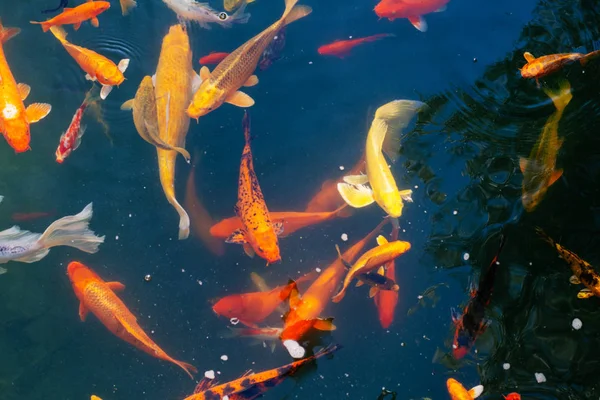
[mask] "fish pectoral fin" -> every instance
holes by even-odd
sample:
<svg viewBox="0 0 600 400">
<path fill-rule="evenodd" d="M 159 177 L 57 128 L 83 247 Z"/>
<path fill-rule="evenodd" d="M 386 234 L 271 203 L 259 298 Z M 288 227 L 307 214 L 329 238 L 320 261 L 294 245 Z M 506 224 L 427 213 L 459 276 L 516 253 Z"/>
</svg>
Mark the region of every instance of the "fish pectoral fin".
<svg viewBox="0 0 600 400">
<path fill-rule="evenodd" d="M 524 54 L 524 58 L 525 58 L 527 62 L 531 62 L 535 60 L 535 56 L 531 53 L 529 52 L 525 52 Z"/>
<path fill-rule="evenodd" d="M 524 173 L 526 169 L 528 164 L 528 160 L 526 158 L 522 157 L 520 157 L 519 162 L 519 166 L 522 173 Z"/>
<path fill-rule="evenodd" d="M 281 222 L 276 222 L 272 223 L 273 228 L 276 235 L 279 236 L 283 234 L 284 232 L 284 226 L 283 222 L 279 221 Z"/>
<path fill-rule="evenodd" d="M 243 108 L 250 107 L 255 104 L 254 100 L 248 95 L 240 91 L 236 91 L 230 95 L 225 99 L 225 102 Z"/>
<path fill-rule="evenodd" d="M 84 322 L 89 312 L 89 311 L 85 306 L 83 302 L 80 302 L 79 309 L 79 316 L 81 321 Z"/>
<path fill-rule="evenodd" d="M 111 282 L 106 282 L 106 285 L 114 292 L 120 292 L 124 290 L 125 289 L 125 285 L 119 282 L 113 281 Z"/>
<path fill-rule="evenodd" d="M 109 85 L 102 85 L 102 88 L 100 94 L 100 98 L 103 100 L 105 100 L 112 90 L 113 88 L 113 86 Z"/>
<path fill-rule="evenodd" d="M 469 390 L 468 393 L 471 397 L 471 398 L 475 399 L 477 398 L 483 393 L 484 387 L 483 385 L 477 385 Z"/>
<path fill-rule="evenodd" d="M 358 279 L 356 284 L 355 287 L 360 287 L 364 285 L 364 282 L 362 280 Z"/>
<path fill-rule="evenodd" d="M 81 22 L 78 22 L 74 24 L 73 27 L 76 32 L 80 27 L 81 25 Z"/>
<path fill-rule="evenodd" d="M 96 81 L 96 78 L 91 76 L 88 72 L 87 74 L 86 72 L 85 79 L 94 82 L 92 81 Z"/>
<path fill-rule="evenodd" d="M 316 320 L 313 326 L 316 329 L 322 331 L 331 331 L 336 330 L 336 326 L 333 323 L 333 318 L 328 318 L 326 319 L 316 319 Z"/>
<path fill-rule="evenodd" d="M 195 93 L 199 88 L 203 80 L 202 79 L 199 75 L 194 72 L 193 73 L 192 84 L 191 86 L 192 90 L 192 94 L 196 94 Z"/>
<path fill-rule="evenodd" d="M 27 120 L 30 124 L 37 122 L 47 116 L 50 112 L 52 108 L 51 104 L 41 103 L 33 103 L 28 106 L 26 110 L 26 116 Z"/>
<path fill-rule="evenodd" d="M 210 77 L 210 71 L 208 67 L 203 65 L 199 71 L 199 75 L 202 82 Z"/>
<path fill-rule="evenodd" d="M 573 275 L 569 278 L 569 282 L 574 285 L 578 285 L 582 283 L 581 282 L 579 278 L 575 275 Z"/>
<path fill-rule="evenodd" d="M 130 61 L 130 59 L 124 59 L 120 60 L 117 66 L 117 67 L 121 73 L 124 73 L 127 69 L 129 65 Z"/>
<path fill-rule="evenodd" d="M 585 299 L 589 298 L 594 297 L 594 293 L 589 289 L 587 288 L 585 288 L 578 292 L 577 297 L 580 299 Z"/>
<path fill-rule="evenodd" d="M 126 101 L 121 105 L 120 109 L 123 110 L 132 110 L 134 105 L 134 99 L 131 99 Z"/>
<path fill-rule="evenodd" d="M 247 243 L 244 243 L 243 245 L 243 249 L 246 255 L 251 258 L 254 258 L 255 254 L 255 252 L 251 245 Z"/>
<path fill-rule="evenodd" d="M 418 30 L 422 32 L 426 32 L 428 30 L 428 26 L 426 21 L 425 20 L 422 16 L 410 16 L 412 17 L 408 17 L 408 19 L 413 26 Z"/>
<path fill-rule="evenodd" d="M 7 273 L 8 271 L 6 268 L 0 267 L 0 275 Z"/>
<path fill-rule="evenodd" d="M 372 298 L 379 292 L 379 288 L 372 286 L 369 291 L 369 298 Z"/>
<path fill-rule="evenodd" d="M 90 20 L 92 26 L 98 28 L 99 26 L 99 21 L 97 17 L 95 17 L 91 19 L 91 22 Z"/>
<path fill-rule="evenodd" d="M 243 85 L 245 87 L 251 87 L 256 85 L 259 83 L 259 79 L 258 78 L 256 75 L 253 75 L 249 77 Z"/>
<path fill-rule="evenodd" d="M 553 172 L 550 179 L 549 185 L 553 185 L 562 175 L 563 174 L 563 170 L 562 169 L 558 169 Z"/>
<path fill-rule="evenodd" d="M 73 146 L 72 150 L 76 150 L 80 145 L 81 143 L 81 139 L 85 132 L 86 128 L 86 126 L 82 126 L 81 128 L 80 126 L 80 130 Z"/>
<path fill-rule="evenodd" d="M 242 244 L 246 244 L 247 242 L 244 233 L 241 229 L 237 229 L 224 241 L 227 243 Z"/>
<path fill-rule="evenodd" d="M 354 185 L 363 185 L 369 182 L 369 179 L 367 175 L 361 174 L 359 175 L 351 175 L 345 176 L 343 177 L 343 181 L 349 184 Z"/>
<path fill-rule="evenodd" d="M 23 83 L 19 83 L 17 86 L 18 89 L 21 97 L 21 100 L 25 100 L 28 96 L 30 92 L 31 88 L 29 85 Z"/>
<path fill-rule="evenodd" d="M 387 239 L 382 235 L 379 235 L 376 239 L 378 245 L 381 246 L 389 243 Z"/>
<path fill-rule="evenodd" d="M 352 207 L 357 208 L 361 208 L 369 205 L 374 202 L 373 194 L 372 189 L 364 185 L 351 185 L 347 183 L 341 182 L 337 184 L 337 188 L 340 195 L 345 202 Z"/>
</svg>

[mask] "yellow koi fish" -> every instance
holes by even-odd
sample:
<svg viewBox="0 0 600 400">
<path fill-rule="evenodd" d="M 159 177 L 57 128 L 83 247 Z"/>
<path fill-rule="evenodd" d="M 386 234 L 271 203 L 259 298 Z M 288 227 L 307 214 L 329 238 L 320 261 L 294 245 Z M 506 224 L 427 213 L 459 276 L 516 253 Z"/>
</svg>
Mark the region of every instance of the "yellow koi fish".
<svg viewBox="0 0 600 400">
<path fill-rule="evenodd" d="M 251 87 L 258 83 L 258 78 L 253 74 L 264 51 L 271 43 L 281 28 L 311 13 L 312 9 L 307 6 L 296 6 L 297 0 L 285 0 L 285 10 L 281 18 L 263 31 L 242 45 L 220 62 L 212 72 L 204 65 L 199 72 L 203 83 L 195 93 L 187 111 L 189 116 L 196 119 L 218 108 L 225 102 L 241 107 L 249 107 L 254 104 L 254 100 L 246 94 L 237 90 L 243 86 Z"/>
<path fill-rule="evenodd" d="M 427 105 L 418 101 L 404 100 L 395 100 L 378 108 L 376 112 L 367 136 L 365 156 L 366 168 L 366 175 L 351 175 L 344 177 L 344 182 L 338 183 L 337 187 L 340 194 L 346 203 L 355 208 L 361 208 L 376 202 L 390 217 L 397 218 L 402 215 L 403 207 L 403 200 L 412 202 L 412 190 L 399 190 L 383 153 L 384 151 L 393 162 L 397 157 L 399 152 L 400 136 L 402 129 L 406 127 L 416 113 Z M 365 183 L 370 183 L 371 187 L 366 186 Z"/>
<path fill-rule="evenodd" d="M 199 79 L 192 69 L 192 54 L 186 29 L 180 25 L 173 25 L 163 40 L 156 73 L 152 78 L 154 85 L 159 137 L 162 141 L 172 147 L 184 148 L 190 120 L 184 111 L 191 100 L 194 85 L 199 86 Z M 179 240 L 186 239 L 189 235 L 190 220 L 187 213 L 176 199 L 174 186 L 175 172 L 176 151 L 157 148 L 160 180 L 167 199 L 179 214 Z"/>
<path fill-rule="evenodd" d="M 520 168 L 523 174 L 522 193 L 522 202 L 526 211 L 531 212 L 539 205 L 546 193 L 549 187 L 553 184 L 562 176 L 563 169 L 556 169 L 556 164 L 558 152 L 562 145 L 564 140 L 558 137 L 558 126 L 559 122 L 562 117 L 564 110 L 572 98 L 569 82 L 565 80 L 560 83 L 560 88 L 558 92 L 554 92 L 548 89 L 543 89 L 546 94 L 551 98 L 556 108 L 555 113 L 550 116 L 547 121 L 538 140 L 532 149 L 529 159 L 524 158 L 520 158 Z"/>
<path fill-rule="evenodd" d="M 244 1 L 242 0 L 224 0 L 223 3 L 224 7 L 226 11 L 230 12 L 237 8 L 241 6 Z M 256 0 L 247 0 L 246 3 L 251 3 L 255 1 Z"/>
</svg>

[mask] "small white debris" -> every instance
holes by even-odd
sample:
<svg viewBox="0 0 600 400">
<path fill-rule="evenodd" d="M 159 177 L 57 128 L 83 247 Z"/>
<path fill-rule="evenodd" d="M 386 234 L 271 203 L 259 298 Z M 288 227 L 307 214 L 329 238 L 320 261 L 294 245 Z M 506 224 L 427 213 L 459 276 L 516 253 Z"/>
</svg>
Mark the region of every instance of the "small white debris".
<svg viewBox="0 0 600 400">
<path fill-rule="evenodd" d="M 233 316 L 230 320 L 230 322 L 232 325 L 236 325 L 240 322 L 238 318 L 234 317 Z"/>
<path fill-rule="evenodd" d="M 117 234 L 115 237 L 115 240 L 119 240 L 119 236 Z"/>
<path fill-rule="evenodd" d="M 458 347 L 456 344 L 452 344 L 452 348 L 455 349 L 459 348 Z"/>
<path fill-rule="evenodd" d="M 205 378 L 210 379 L 212 379 L 211 380 L 215 378 L 215 374 L 214 370 L 209 370 L 204 373 Z"/>
<path fill-rule="evenodd" d="M 419 300 L 423 299 L 423 296 L 422 295 L 418 295 L 417 297 Z"/>
<path fill-rule="evenodd" d="M 536 380 L 539 384 L 540 383 L 546 382 L 546 378 L 544 374 L 542 373 L 537 373 L 536 371 L 535 376 Z"/>
<path fill-rule="evenodd" d="M 224 395 L 222 398 L 222 400 L 229 400 L 229 399 L 228 395 Z"/>
<path fill-rule="evenodd" d="M 200 280 L 197 280 L 197 282 L 201 287 L 203 284 L 204 283 Z"/>
<path fill-rule="evenodd" d="M 308 64 L 311 65 L 314 63 L 311 61 L 309 61 Z"/>
<path fill-rule="evenodd" d="M 470 254 L 468 253 L 464 253 L 463 256 L 463 260 L 465 261 L 469 260 L 470 256 Z"/>
<path fill-rule="evenodd" d="M 339 165 L 339 168 L 342 172 L 345 168 L 345 167 L 341 165 L 340 167 Z"/>
<path fill-rule="evenodd" d="M 304 357 L 306 350 L 301 346 L 296 341 L 287 339 L 283 343 L 283 344 L 286 348 L 291 356 L 294 358 L 298 359 Z"/>
<path fill-rule="evenodd" d="M 348 235 L 345 233 L 344 232 L 341 236 L 341 238 L 343 241 L 347 241 L 348 239 Z"/>
<path fill-rule="evenodd" d="M 420 186 L 416 185 L 415 184 L 414 189 L 418 189 L 419 187 Z"/>
<path fill-rule="evenodd" d="M 508 363 L 504 363 L 503 365 L 503 369 L 505 370 L 509 370 L 510 368 L 510 364 Z"/>
<path fill-rule="evenodd" d="M 455 209 L 453 212 L 453 215 L 457 215 L 458 213 L 457 209 L 456 211 Z"/>
<path fill-rule="evenodd" d="M 319 273 L 322 271 L 321 269 L 317 267 L 315 270 L 318 274 Z"/>
<path fill-rule="evenodd" d="M 573 318 L 572 325 L 573 329 L 578 330 L 582 328 L 582 322 L 579 318 L 575 318 L 574 320 Z"/>
<path fill-rule="evenodd" d="M 223 355 L 220 357 L 222 361 L 226 361 L 228 360 L 228 356 L 227 355 Z"/>
<path fill-rule="evenodd" d="M 132 216 L 132 214 L 129 214 L 129 218 L 133 217 Z"/>
</svg>

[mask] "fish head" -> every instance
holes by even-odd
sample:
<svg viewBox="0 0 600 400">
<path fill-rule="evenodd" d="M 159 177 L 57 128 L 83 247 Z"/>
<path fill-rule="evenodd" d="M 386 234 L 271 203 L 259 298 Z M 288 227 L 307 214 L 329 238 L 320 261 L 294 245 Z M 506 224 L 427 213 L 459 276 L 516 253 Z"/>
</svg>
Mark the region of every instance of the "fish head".
<svg viewBox="0 0 600 400">
<path fill-rule="evenodd" d="M 260 240 L 258 237 L 257 240 L 258 245 L 254 247 L 255 252 L 262 258 L 266 260 L 270 264 L 276 263 L 281 261 L 281 257 L 277 239 L 273 232 L 273 237 L 268 240 Z"/>
<path fill-rule="evenodd" d="M 229 318 L 239 318 L 244 315 L 245 310 L 244 303 L 242 296 L 238 295 L 233 295 L 222 298 L 216 302 L 212 308 L 214 312 L 218 315 Z"/>
<path fill-rule="evenodd" d="M 376 15 L 381 18 L 399 17 L 405 13 L 405 9 L 409 6 L 401 2 L 397 2 L 382 0 L 375 6 L 374 10 Z"/>
<path fill-rule="evenodd" d="M 392 218 L 398 218 L 402 216 L 403 208 L 404 205 L 402 199 L 397 192 L 386 192 L 381 194 L 381 198 L 380 205 L 385 212 Z"/>
<path fill-rule="evenodd" d="M 100 83 L 104 83 L 109 84 L 113 86 L 118 86 L 124 82 L 125 78 L 123 74 L 116 65 L 111 65 L 110 67 L 102 68 L 98 68 L 98 71 L 96 73 L 96 77 Z"/>
<path fill-rule="evenodd" d="M 0 116 L 2 131 L 9 145 L 18 153 L 24 152 L 30 150 L 30 128 L 29 124 L 26 120 L 24 115 L 21 114 L 17 107 L 11 104 L 7 104 L 2 112 Z"/>
<path fill-rule="evenodd" d="M 197 92 L 195 93 L 192 101 L 188 108 L 187 112 L 190 117 L 196 119 L 209 113 L 222 105 L 225 99 L 224 91 L 216 87 L 211 81 L 211 79 L 205 79 L 200 86 Z"/>
<path fill-rule="evenodd" d="M 95 272 L 83 264 L 76 261 L 72 261 L 68 266 L 67 270 L 67 274 L 74 288 L 76 293 L 82 293 L 88 283 L 95 281 L 102 281 Z"/>
<path fill-rule="evenodd" d="M 110 8 L 110 3 L 107 1 L 95 1 L 94 4 L 96 8 L 97 11 L 102 12 Z"/>
</svg>

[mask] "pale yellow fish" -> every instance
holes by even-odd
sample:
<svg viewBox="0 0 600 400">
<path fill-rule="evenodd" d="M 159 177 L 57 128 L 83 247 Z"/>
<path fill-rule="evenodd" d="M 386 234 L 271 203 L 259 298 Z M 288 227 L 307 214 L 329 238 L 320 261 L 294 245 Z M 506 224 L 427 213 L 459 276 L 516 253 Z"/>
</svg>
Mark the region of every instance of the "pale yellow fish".
<svg viewBox="0 0 600 400">
<path fill-rule="evenodd" d="M 162 141 L 173 147 L 184 148 L 190 120 L 186 114 L 185 110 L 191 99 L 193 87 L 199 84 L 199 79 L 192 69 L 192 54 L 187 33 L 184 27 L 180 25 L 172 25 L 163 40 L 156 73 L 152 79 L 154 84 L 159 136 Z M 157 148 L 160 180 L 167 199 L 177 211 L 180 217 L 179 228 L 179 240 L 186 239 L 189 235 L 190 220 L 187 213 L 176 199 L 174 186 L 175 174 L 175 164 L 177 152 Z"/>
<path fill-rule="evenodd" d="M 136 7 L 137 6 L 137 2 L 134 0 L 120 0 L 120 3 L 122 11 L 122 15 L 127 15 L 131 10 L 131 9 Z"/>
<path fill-rule="evenodd" d="M 237 8 L 242 4 L 243 0 L 224 0 L 223 4 L 226 11 L 230 12 Z M 256 0 L 247 0 L 246 3 L 251 3 L 255 1 Z"/>
<path fill-rule="evenodd" d="M 169 150 L 173 150 L 179 152 L 189 164 L 190 159 L 190 155 L 188 151 L 180 147 L 174 147 L 162 141 L 159 137 L 154 85 L 150 76 L 145 76 L 142 81 L 136 93 L 135 98 L 127 101 L 121 106 L 121 110 L 132 110 L 134 124 L 139 135 L 147 142 L 158 148 Z"/>
<path fill-rule="evenodd" d="M 390 217 L 397 218 L 402 215 L 404 201 L 412 202 L 412 190 L 399 190 L 390 168 L 384 156 L 384 151 L 393 162 L 399 154 L 400 142 L 400 135 L 415 114 L 427 105 L 419 101 L 403 100 L 395 100 L 378 108 L 373 119 L 366 141 L 365 159 L 366 167 L 366 175 L 351 175 L 344 177 L 344 182 L 337 183 L 338 191 L 346 203 L 355 208 L 361 208 L 376 202 Z M 365 185 L 370 182 L 370 187 Z"/>
<path fill-rule="evenodd" d="M 253 74 L 264 51 L 270 44 L 281 28 L 311 13 L 312 9 L 307 6 L 296 6 L 297 0 L 285 0 L 285 10 L 281 18 L 263 31 L 245 43 L 220 62 L 211 74 L 207 66 L 203 66 L 199 73 L 203 83 L 195 93 L 192 101 L 187 110 L 188 116 L 197 119 L 201 116 L 205 115 L 219 107 L 225 102 L 241 107 L 249 107 L 254 104 L 254 100 L 246 94 L 237 90 L 243 86 L 255 86 L 258 82 L 258 78 Z"/>
</svg>

